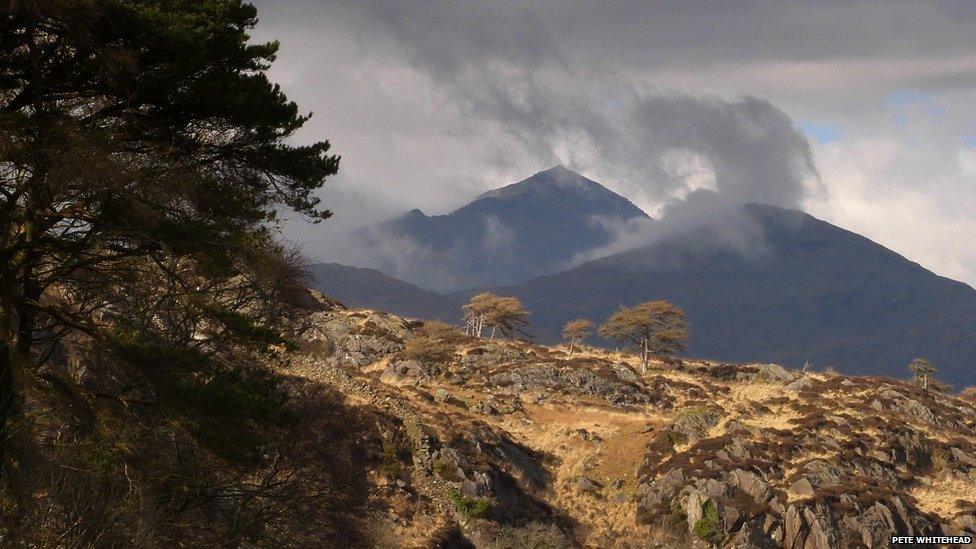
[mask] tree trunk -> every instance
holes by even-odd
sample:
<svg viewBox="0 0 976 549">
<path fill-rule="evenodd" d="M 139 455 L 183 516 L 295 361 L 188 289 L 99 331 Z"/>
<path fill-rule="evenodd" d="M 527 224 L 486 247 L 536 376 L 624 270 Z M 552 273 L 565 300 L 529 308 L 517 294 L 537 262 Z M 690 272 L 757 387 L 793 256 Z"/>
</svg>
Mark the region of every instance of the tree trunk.
<svg viewBox="0 0 976 549">
<path fill-rule="evenodd" d="M 4 341 L 0 343 L 0 449 L 2 449 L 7 436 L 7 428 L 8 420 L 14 408 L 15 391 L 14 388 L 14 362 L 13 351 L 8 342 Z"/>
<path fill-rule="evenodd" d="M 496 328 L 493 324 L 490 336 L 490 339 L 493 339 L 495 335 Z"/>
<path fill-rule="evenodd" d="M 640 343 L 640 356 L 642 368 L 642 375 L 647 373 L 648 362 L 649 356 L 648 341 L 646 337 L 642 337 Z"/>
</svg>

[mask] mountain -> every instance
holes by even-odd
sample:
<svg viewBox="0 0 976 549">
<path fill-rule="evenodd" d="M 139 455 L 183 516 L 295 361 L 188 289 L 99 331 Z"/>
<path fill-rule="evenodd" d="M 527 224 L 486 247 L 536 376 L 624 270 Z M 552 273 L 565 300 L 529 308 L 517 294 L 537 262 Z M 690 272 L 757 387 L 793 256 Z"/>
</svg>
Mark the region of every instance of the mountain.
<svg viewBox="0 0 976 549">
<path fill-rule="evenodd" d="M 597 183 L 559 165 L 514 184 L 484 193 L 465 206 L 449 214 L 429 216 L 416 209 L 381 225 L 358 233 L 354 245 L 373 252 L 374 264 L 366 265 L 426 289 L 450 291 L 479 286 L 505 285 L 564 270 L 613 241 L 620 230 L 651 222 L 650 218 L 630 201 Z"/>
<path fill-rule="evenodd" d="M 754 204 L 745 207 L 745 213 L 763 230 L 766 252 L 755 258 L 704 245 L 709 233 L 683 234 L 659 243 L 588 262 L 566 272 L 540 278 L 497 292 L 519 296 L 532 312 L 533 330 L 544 340 L 555 340 L 563 323 L 581 316 L 599 322 L 619 306 L 658 298 L 673 301 L 685 310 L 692 326 L 688 355 L 730 361 L 767 361 L 796 367 L 809 360 L 817 368 L 832 366 L 848 374 L 907 375 L 906 366 L 915 357 L 927 357 L 942 370 L 939 377 L 960 387 L 976 383 L 976 290 L 966 284 L 941 277 L 874 242 L 798 211 Z"/>
<path fill-rule="evenodd" d="M 680 233 L 650 245 L 586 262 L 572 269 L 504 287 L 492 287 L 493 292 L 520 297 L 532 313 L 532 333 L 542 341 L 556 341 L 562 324 L 578 317 L 600 322 L 619 306 L 654 299 L 668 299 L 685 309 L 692 327 L 687 355 L 726 361 L 767 361 L 797 367 L 808 361 L 817 369 L 832 367 L 849 374 L 907 375 L 906 365 L 915 357 L 928 357 L 941 371 L 938 377 L 960 388 L 976 384 L 976 291 L 968 285 L 939 276 L 877 243 L 798 211 L 754 204 L 744 207 L 745 216 L 758 227 L 766 243 L 760 255 L 743 255 L 709 243 L 715 235 L 706 230 Z M 458 307 L 478 289 L 444 295 L 412 288 L 407 308 L 395 298 L 402 283 L 385 279 L 361 279 L 355 292 L 338 283 L 322 287 L 342 299 L 354 294 L 361 304 L 423 318 L 436 318 L 457 323 Z"/>
<path fill-rule="evenodd" d="M 334 263 L 312 264 L 308 269 L 312 285 L 321 292 L 334 297 L 348 307 L 359 308 L 369 308 L 382 305 L 382 310 L 403 316 L 417 318 L 434 318 L 456 320 L 460 315 L 456 299 L 438 294 L 399 280 L 372 269 L 351 267 Z"/>
</svg>

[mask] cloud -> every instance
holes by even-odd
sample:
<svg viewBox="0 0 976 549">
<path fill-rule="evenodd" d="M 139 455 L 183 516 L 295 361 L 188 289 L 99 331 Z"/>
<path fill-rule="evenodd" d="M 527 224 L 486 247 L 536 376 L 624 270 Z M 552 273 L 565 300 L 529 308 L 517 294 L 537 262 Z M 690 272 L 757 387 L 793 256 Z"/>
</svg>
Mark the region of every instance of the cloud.
<svg viewBox="0 0 976 549">
<path fill-rule="evenodd" d="M 336 220 L 310 232 L 290 227 L 323 260 L 344 252 L 340 206 L 354 207 L 343 196 L 360 196 L 363 210 L 352 216 L 365 223 L 418 206 L 430 214 L 450 211 L 482 192 L 559 162 L 611 187 L 657 216 L 710 188 L 735 199 L 799 205 L 832 222 L 863 233 L 943 274 L 966 277 L 976 252 L 928 235 L 961 233 L 973 239 L 958 204 L 972 204 L 973 186 L 957 155 L 976 129 L 976 11 L 967 0 L 923 2 L 876 0 L 784 4 L 771 0 L 711 4 L 704 10 L 696 3 L 593 2 L 544 0 L 529 3 L 434 0 L 407 4 L 393 0 L 256 0 L 262 19 L 256 39 L 281 38 L 284 46 L 271 74 L 299 104 L 316 112 L 302 138 L 328 137 L 343 156 L 343 178 L 332 181 L 326 199 L 338 198 Z M 923 221 L 906 230 L 906 220 L 877 210 L 893 199 L 907 212 L 926 211 Z M 792 120 L 817 124 L 804 129 L 823 177 L 817 179 L 809 148 Z M 900 95 L 926 98 L 898 104 Z"/>
<path fill-rule="evenodd" d="M 560 163 L 584 173 L 593 173 L 651 211 L 700 187 L 703 174 L 715 190 L 736 202 L 759 201 L 789 207 L 798 206 L 807 189 L 819 185 L 807 142 L 795 129 L 789 116 L 765 100 L 748 96 L 729 99 L 714 95 L 695 95 L 633 82 L 622 73 L 595 62 L 584 63 L 565 47 L 566 40 L 543 13 L 483 3 L 428 3 L 406 7 L 401 2 L 369 1 L 349 5 L 372 35 L 388 37 L 416 69 L 431 79 L 433 87 L 443 91 L 443 101 L 459 114 L 454 130 L 460 135 L 486 133 L 500 138 L 492 146 L 494 157 L 521 156 L 535 161 L 538 167 Z M 674 170 L 674 158 L 683 155 L 696 161 L 698 169 L 685 172 Z"/>
</svg>

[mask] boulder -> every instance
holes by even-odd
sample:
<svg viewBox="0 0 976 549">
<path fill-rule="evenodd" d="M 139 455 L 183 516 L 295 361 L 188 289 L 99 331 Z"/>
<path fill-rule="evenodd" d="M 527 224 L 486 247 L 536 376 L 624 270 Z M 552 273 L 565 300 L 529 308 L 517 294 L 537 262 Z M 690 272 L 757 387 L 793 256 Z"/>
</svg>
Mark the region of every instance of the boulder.
<svg viewBox="0 0 976 549">
<path fill-rule="evenodd" d="M 395 382 L 400 381 L 406 381 L 419 382 L 428 380 L 430 377 L 426 369 L 418 362 L 414 360 L 405 360 L 403 361 L 391 361 L 382 375 L 382 380 Z"/>
<path fill-rule="evenodd" d="M 773 493 L 768 483 L 761 477 L 753 473 L 740 469 L 735 469 L 730 475 L 730 482 L 741 489 L 759 503 L 766 503 L 773 497 Z"/>
<path fill-rule="evenodd" d="M 599 494 L 602 489 L 602 484 L 585 476 L 579 476 L 576 482 L 577 488 L 584 492 L 594 494 Z"/>
</svg>

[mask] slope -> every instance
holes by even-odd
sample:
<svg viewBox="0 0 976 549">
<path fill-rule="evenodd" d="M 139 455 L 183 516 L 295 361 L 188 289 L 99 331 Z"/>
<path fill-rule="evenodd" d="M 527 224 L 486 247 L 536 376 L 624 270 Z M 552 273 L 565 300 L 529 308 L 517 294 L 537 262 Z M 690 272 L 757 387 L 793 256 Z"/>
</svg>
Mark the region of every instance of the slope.
<svg viewBox="0 0 976 549">
<path fill-rule="evenodd" d="M 373 264 L 366 265 L 426 289 L 450 291 L 477 286 L 510 284 L 566 269 L 581 257 L 614 241 L 619 230 L 650 221 L 647 215 L 628 200 L 595 182 L 558 165 L 514 184 L 484 193 L 465 206 L 449 214 L 428 216 L 419 210 L 413 210 L 382 225 L 359 233 L 354 244 L 375 252 Z"/>
<path fill-rule="evenodd" d="M 968 285 L 939 276 L 872 241 L 797 211 L 750 204 L 745 211 L 761 227 L 766 239 L 766 253 L 752 258 L 708 246 L 709 232 L 691 233 L 638 249 L 591 261 L 564 273 L 543 277 L 500 292 L 518 295 L 532 311 L 536 334 L 549 341 L 555 338 L 562 323 L 580 317 L 601 321 L 618 306 L 653 299 L 668 299 L 684 308 L 692 324 L 689 354 L 731 361 L 760 360 L 798 366 L 809 360 L 819 367 L 833 366 L 850 374 L 882 374 L 902 376 L 909 361 L 916 356 L 928 357 L 941 368 L 945 380 L 960 385 L 976 384 L 976 370 L 971 367 L 976 354 L 976 291 Z"/>
</svg>

